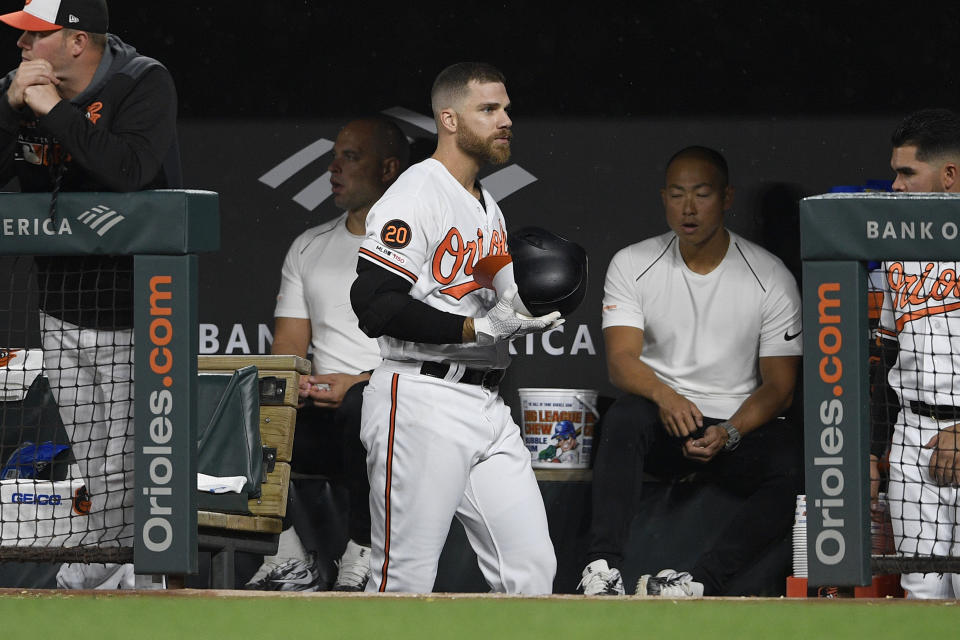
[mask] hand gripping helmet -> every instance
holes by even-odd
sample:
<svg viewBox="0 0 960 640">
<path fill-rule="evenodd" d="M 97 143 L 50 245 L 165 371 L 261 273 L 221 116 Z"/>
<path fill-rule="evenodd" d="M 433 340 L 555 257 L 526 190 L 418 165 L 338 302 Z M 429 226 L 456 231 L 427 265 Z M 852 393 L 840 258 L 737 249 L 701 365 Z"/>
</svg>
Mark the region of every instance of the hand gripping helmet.
<svg viewBox="0 0 960 640">
<path fill-rule="evenodd" d="M 509 233 L 508 246 L 513 265 L 519 297 L 528 310 L 536 317 L 558 310 L 564 317 L 574 311 L 585 297 L 588 279 L 588 261 L 586 251 L 577 244 L 539 227 L 525 227 Z"/>
</svg>

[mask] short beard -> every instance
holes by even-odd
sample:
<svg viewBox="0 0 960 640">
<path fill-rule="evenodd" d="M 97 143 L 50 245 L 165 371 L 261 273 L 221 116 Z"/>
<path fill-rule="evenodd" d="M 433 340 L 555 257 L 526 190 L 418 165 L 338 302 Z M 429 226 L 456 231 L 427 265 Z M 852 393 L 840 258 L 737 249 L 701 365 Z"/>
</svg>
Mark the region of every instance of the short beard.
<svg viewBox="0 0 960 640">
<path fill-rule="evenodd" d="M 483 139 L 462 123 L 457 130 L 456 139 L 458 147 L 464 152 L 478 159 L 483 163 L 498 165 L 506 163 L 510 158 L 511 152 L 510 145 L 497 144 L 494 140 L 503 133 L 501 131 L 487 139 Z"/>
</svg>

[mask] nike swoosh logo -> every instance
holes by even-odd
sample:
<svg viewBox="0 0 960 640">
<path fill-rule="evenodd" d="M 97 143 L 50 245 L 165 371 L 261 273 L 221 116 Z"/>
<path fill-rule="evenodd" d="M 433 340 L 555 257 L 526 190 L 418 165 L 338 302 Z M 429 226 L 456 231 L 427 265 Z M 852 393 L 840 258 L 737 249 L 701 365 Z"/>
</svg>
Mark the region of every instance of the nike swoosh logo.
<svg viewBox="0 0 960 640">
<path fill-rule="evenodd" d="M 795 339 L 799 336 L 801 335 L 802 331 L 801 329 L 801 331 L 794 334 L 793 335 L 789 334 L 789 331 L 786 331 L 784 335 L 784 340 L 787 341 L 791 341 Z"/>
</svg>

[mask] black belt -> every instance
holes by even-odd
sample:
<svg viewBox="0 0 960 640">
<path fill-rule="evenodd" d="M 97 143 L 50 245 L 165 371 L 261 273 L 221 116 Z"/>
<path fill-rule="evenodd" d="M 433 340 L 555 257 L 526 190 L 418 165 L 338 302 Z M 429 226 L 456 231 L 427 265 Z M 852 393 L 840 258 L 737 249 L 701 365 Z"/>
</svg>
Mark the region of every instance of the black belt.
<svg viewBox="0 0 960 640">
<path fill-rule="evenodd" d="M 481 386 L 488 389 L 492 389 L 497 387 L 502 379 L 504 374 L 504 369 L 473 369 L 467 368 L 456 382 Z M 445 379 L 450 371 L 451 365 L 437 362 L 423 362 L 420 368 L 421 374 L 436 378 Z"/>
<path fill-rule="evenodd" d="M 949 405 L 932 405 L 919 401 L 911 401 L 910 404 L 911 411 L 915 414 L 943 421 L 954 420 L 960 423 L 960 407 Z"/>
</svg>

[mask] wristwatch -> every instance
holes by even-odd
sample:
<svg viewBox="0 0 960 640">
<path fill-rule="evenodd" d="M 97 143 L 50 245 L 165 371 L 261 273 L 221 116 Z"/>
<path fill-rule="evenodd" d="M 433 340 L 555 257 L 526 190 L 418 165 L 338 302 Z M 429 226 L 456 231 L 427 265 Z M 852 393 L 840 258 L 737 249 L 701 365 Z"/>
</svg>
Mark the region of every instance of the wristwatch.
<svg viewBox="0 0 960 640">
<path fill-rule="evenodd" d="M 725 421 L 718 424 L 721 427 L 728 433 L 728 439 L 724 446 L 724 451 L 732 451 L 736 449 L 741 440 L 741 435 L 734 425 L 732 425 L 729 421 Z"/>
</svg>

